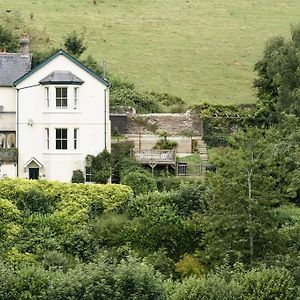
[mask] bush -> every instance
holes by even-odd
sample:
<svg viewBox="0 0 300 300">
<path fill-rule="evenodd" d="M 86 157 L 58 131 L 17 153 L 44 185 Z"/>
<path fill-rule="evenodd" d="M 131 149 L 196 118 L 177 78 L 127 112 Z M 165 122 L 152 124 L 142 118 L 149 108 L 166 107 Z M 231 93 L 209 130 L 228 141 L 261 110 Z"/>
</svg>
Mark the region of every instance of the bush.
<svg viewBox="0 0 300 300">
<path fill-rule="evenodd" d="M 78 170 L 73 171 L 73 173 L 71 181 L 73 183 L 84 183 L 85 181 L 84 175 L 82 171 L 78 169 Z"/>
<path fill-rule="evenodd" d="M 166 299 L 175 300 L 225 300 L 235 300 L 239 299 L 242 300 L 242 293 L 241 289 L 239 285 L 232 282 L 228 283 L 222 278 L 216 275 L 211 275 L 206 277 L 201 278 L 191 277 L 186 279 L 181 282 L 183 283 L 178 282 L 173 285 L 175 286 L 170 285 L 167 292 L 169 295 Z"/>
<path fill-rule="evenodd" d="M 98 242 L 102 246 L 106 246 L 111 247 L 120 246 L 124 243 L 126 226 L 129 222 L 128 218 L 124 215 L 118 214 L 106 214 L 99 218 L 98 218 L 93 227 L 92 233 L 94 237 Z"/>
<path fill-rule="evenodd" d="M 176 271 L 181 274 L 182 277 L 187 277 L 193 275 L 200 277 L 200 276 L 204 274 L 204 267 L 200 264 L 198 260 L 193 257 L 193 256 L 185 254 L 181 260 L 176 263 Z"/>
<path fill-rule="evenodd" d="M 154 191 L 157 189 L 155 179 L 151 176 L 145 174 L 138 171 L 133 171 L 135 172 L 130 172 L 122 178 L 121 183 L 130 187 L 131 187 L 135 195 L 143 194 Z"/>
<path fill-rule="evenodd" d="M 265 268 L 260 270 L 252 270 L 242 278 L 242 282 L 244 293 L 245 299 L 254 300 L 258 299 L 263 300 L 270 300 L 274 299 L 279 300 L 292 300 L 296 299 L 297 290 L 295 285 L 295 281 L 287 270 L 278 268 L 274 268 L 268 269 Z"/>
</svg>

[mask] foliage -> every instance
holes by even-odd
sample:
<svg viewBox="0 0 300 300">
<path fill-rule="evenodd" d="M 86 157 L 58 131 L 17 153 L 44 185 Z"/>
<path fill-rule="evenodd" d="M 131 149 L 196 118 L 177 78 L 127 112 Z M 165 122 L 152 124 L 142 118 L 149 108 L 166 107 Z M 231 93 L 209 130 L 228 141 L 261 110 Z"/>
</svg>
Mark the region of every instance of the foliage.
<svg viewBox="0 0 300 300">
<path fill-rule="evenodd" d="M 128 217 L 124 214 L 104 214 L 94 222 L 92 233 L 95 238 L 101 246 L 113 247 L 122 245 L 125 239 L 125 235 L 126 227 L 128 223 Z"/>
<path fill-rule="evenodd" d="M 54 47 L 49 49 L 41 51 L 33 50 L 32 53 L 32 68 L 34 68 L 43 62 L 50 57 L 60 49 Z"/>
<path fill-rule="evenodd" d="M 85 181 L 84 175 L 82 171 L 78 169 L 79 170 L 74 170 L 73 173 L 71 181 L 73 183 L 84 183 Z"/>
<path fill-rule="evenodd" d="M 217 174 L 210 177 L 213 195 L 212 199 L 209 203 L 209 208 L 207 212 L 207 219 L 204 223 L 205 231 L 204 241 L 206 257 L 209 261 L 220 262 L 225 259 L 229 259 L 230 263 L 241 260 L 245 263 L 252 264 L 255 259 L 259 259 L 276 251 L 277 232 L 276 227 L 277 223 L 273 207 L 283 204 L 280 188 L 277 183 L 276 175 L 271 173 L 273 169 L 272 163 L 269 159 L 271 146 L 264 137 L 265 131 L 258 129 L 248 128 L 247 132 L 238 131 L 233 137 L 231 142 L 234 147 L 230 154 L 221 158 L 218 164 L 218 169 Z"/>
<path fill-rule="evenodd" d="M 299 53 L 300 55 L 300 25 L 291 27 L 291 38 L 288 42 L 282 37 L 278 37 L 274 38 L 267 43 L 264 52 L 263 57 L 256 63 L 255 68 L 257 75 L 254 85 L 257 89 L 257 95 L 259 99 L 257 106 L 258 106 L 258 110 L 257 114 L 266 124 L 273 124 L 281 121 L 281 113 L 288 113 L 300 116 L 299 106 L 300 98 L 298 90 L 300 86 L 300 76 L 298 71 L 300 64 Z"/>
<path fill-rule="evenodd" d="M 131 187 L 135 195 L 143 194 L 155 191 L 157 188 L 155 179 L 149 174 L 145 174 L 139 171 L 132 171 L 134 172 L 130 172 L 122 177 L 121 183 L 130 187 Z"/>
<path fill-rule="evenodd" d="M 135 88 L 134 84 L 125 81 L 115 77 L 110 77 L 111 86 L 110 99 L 110 103 L 111 107 L 126 106 L 135 108 L 138 113 L 148 113 L 152 112 L 152 113 L 160 111 L 160 107 L 150 95 L 144 93 L 138 92 Z"/>
<path fill-rule="evenodd" d="M 70 54 L 75 56 L 78 57 L 80 56 L 86 51 L 87 47 L 84 42 L 84 40 L 83 33 L 79 34 L 74 31 L 66 35 L 64 38 L 64 46 L 66 49 Z"/>
<path fill-rule="evenodd" d="M 295 285 L 295 281 L 291 275 L 287 270 L 276 268 L 268 269 L 264 268 L 259 270 L 252 270 L 243 277 L 242 282 L 243 288 L 243 292 L 245 299 L 254 300 L 258 299 L 265 300 L 270 300 L 274 299 L 283 300 L 293 300 L 297 298 L 296 294 L 297 292 Z"/>
<path fill-rule="evenodd" d="M 173 300 L 180 300 L 184 299 L 187 300 L 221 300 L 225 299 L 232 300 L 242 299 L 241 294 L 241 289 L 238 285 L 233 282 L 228 283 L 222 278 L 216 275 L 212 275 L 202 278 L 191 277 L 183 280 L 182 282 L 177 282 L 173 288 L 169 290 L 170 295 L 169 295 L 168 299 Z"/>
<path fill-rule="evenodd" d="M 123 168 L 123 171 L 128 168 L 128 166 L 124 166 L 130 157 L 131 151 L 134 147 L 134 143 L 131 141 L 121 141 L 123 142 L 118 142 L 112 143 L 111 147 L 112 147 L 111 151 L 112 159 L 112 166 L 113 170 L 112 171 L 112 175 L 114 182 L 120 182 L 121 174 Z M 129 163 L 130 167 L 131 163 Z"/>
<path fill-rule="evenodd" d="M 88 165 L 91 167 L 92 179 L 93 182 L 105 184 L 111 176 L 112 172 L 112 159 L 111 154 L 106 150 L 104 150 L 96 156 L 90 155 L 87 156 L 86 160 Z"/>
<path fill-rule="evenodd" d="M 80 264 L 64 273 L 59 270 L 45 270 L 38 265 L 23 265 L 17 269 L 13 269 L 8 266 L 1 264 L 0 285 L 0 298 L 9 300 L 30 299 L 74 299 L 83 300 L 88 299 L 123 300 L 132 299 L 151 300 L 163 298 L 163 289 L 161 276 L 154 271 L 152 267 L 144 263 L 133 257 L 130 257 L 118 263 L 110 263 L 105 257 L 101 256 L 95 262 L 87 264 Z"/>
<path fill-rule="evenodd" d="M 205 143 L 209 146 L 214 147 L 225 146 L 229 145 L 229 136 L 238 129 L 242 129 L 250 125 L 255 124 L 256 120 L 255 120 L 253 115 L 255 110 L 253 105 L 230 105 L 226 106 L 222 105 L 213 105 L 206 103 L 196 106 L 196 110 L 199 111 L 199 115 L 203 123 L 203 135 Z"/>
<path fill-rule="evenodd" d="M 172 259 L 177 259 L 185 253 L 193 252 L 199 244 L 202 234 L 201 227 L 196 217 L 183 217 L 179 207 L 174 204 L 174 200 L 177 195 L 176 191 L 159 193 L 155 192 L 138 196 L 130 201 L 128 205 L 127 211 L 132 220 L 127 234 L 128 240 L 134 248 L 149 253 L 149 251 L 157 251 L 164 248 Z"/>
<path fill-rule="evenodd" d="M 17 36 L 16 36 L 9 30 L 5 27 L 1 25 L 0 26 L 0 49 L 4 50 L 6 52 L 11 52 L 13 53 L 18 52 L 19 48 L 19 40 Z"/>
<path fill-rule="evenodd" d="M 199 263 L 195 257 L 188 255 L 185 254 L 181 260 L 176 263 L 176 271 L 181 274 L 182 277 L 186 277 L 194 275 L 199 277 L 204 274 L 204 270 L 203 266 Z"/>
<path fill-rule="evenodd" d="M 163 138 L 159 140 L 153 148 L 154 149 L 171 150 L 176 148 L 177 147 L 177 143 L 176 141 L 172 141 L 168 140 L 168 138 L 169 134 L 165 131 L 164 132 L 160 132 L 160 134 L 159 135 Z"/>
</svg>

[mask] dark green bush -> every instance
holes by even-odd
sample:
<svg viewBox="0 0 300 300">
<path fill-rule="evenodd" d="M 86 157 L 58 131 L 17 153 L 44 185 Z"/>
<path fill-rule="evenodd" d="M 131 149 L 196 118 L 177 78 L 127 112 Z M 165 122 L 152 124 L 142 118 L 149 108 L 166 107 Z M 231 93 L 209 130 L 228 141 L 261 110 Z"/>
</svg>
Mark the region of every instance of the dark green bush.
<svg viewBox="0 0 300 300">
<path fill-rule="evenodd" d="M 73 173 L 71 181 L 73 183 L 84 183 L 85 181 L 84 175 L 82 171 L 78 169 L 79 170 L 74 170 Z"/>
<path fill-rule="evenodd" d="M 127 185 L 133 189 L 134 195 L 136 195 L 148 193 L 156 190 L 157 189 L 155 180 L 150 174 L 150 176 L 145 174 L 138 171 L 132 171 L 134 172 L 130 172 L 123 177 L 121 181 L 122 184 Z"/>
</svg>

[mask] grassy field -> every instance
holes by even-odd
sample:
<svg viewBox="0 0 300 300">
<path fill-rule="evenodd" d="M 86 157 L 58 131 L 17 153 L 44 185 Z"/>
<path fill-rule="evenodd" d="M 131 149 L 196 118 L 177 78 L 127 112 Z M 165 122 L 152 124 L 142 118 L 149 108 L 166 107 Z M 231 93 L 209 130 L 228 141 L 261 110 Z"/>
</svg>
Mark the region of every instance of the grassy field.
<svg viewBox="0 0 300 300">
<path fill-rule="evenodd" d="M 135 83 L 138 88 L 149 91 L 166 92 L 180 96 L 188 103 L 199 103 L 204 101 L 221 104 L 255 102 L 255 92 L 251 86 L 255 75 L 253 71 L 254 64 L 260 57 L 267 39 L 278 34 L 288 35 L 290 26 L 299 22 L 300 0 L 294 0 L 179 0 L 30 0 L 0 0 L 0 16 L 19 14 L 26 24 L 38 32 L 43 32 L 50 37 L 50 46 L 60 44 L 64 35 L 73 30 L 80 32 L 84 31 L 88 45 L 87 54 L 91 54 L 100 61 L 105 57 L 108 62 L 108 70 Z"/>
</svg>

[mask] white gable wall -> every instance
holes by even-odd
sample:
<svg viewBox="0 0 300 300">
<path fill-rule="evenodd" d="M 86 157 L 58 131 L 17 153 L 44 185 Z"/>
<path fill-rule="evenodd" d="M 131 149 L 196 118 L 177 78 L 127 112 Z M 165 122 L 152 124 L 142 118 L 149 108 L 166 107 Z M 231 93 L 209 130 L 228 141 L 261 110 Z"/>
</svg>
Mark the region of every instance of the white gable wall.
<svg viewBox="0 0 300 300">
<path fill-rule="evenodd" d="M 19 177 L 29 178 L 28 168 L 24 167 L 27 162 L 33 157 L 40 162 L 43 166 L 40 171 L 40 176 L 51 180 L 70 181 L 73 170 L 78 169 L 84 170 L 85 155 L 90 154 L 96 155 L 105 148 L 104 131 L 105 133 L 105 105 L 106 107 L 106 125 L 107 139 L 106 144 L 109 151 L 110 149 L 110 136 L 108 91 L 105 104 L 105 91 L 107 87 L 83 69 L 61 54 L 54 59 L 20 83 L 17 87 L 19 89 L 18 103 L 19 125 L 17 129 L 18 133 L 17 141 L 19 152 Z M 62 70 L 69 71 L 84 81 L 83 85 L 78 85 L 78 102 L 77 109 L 74 109 L 74 85 L 49 85 L 50 97 L 50 107 L 48 108 L 46 99 L 45 86 L 38 85 L 41 80 L 55 70 Z M 55 87 L 68 87 L 68 109 L 60 108 L 56 108 L 55 99 Z M 68 129 L 68 149 L 56 149 L 55 134 L 56 136 L 56 128 L 64 128 Z M 78 127 L 78 148 L 74 150 L 74 129 Z M 49 149 L 47 149 L 46 132 L 46 128 L 49 128 Z"/>
</svg>

